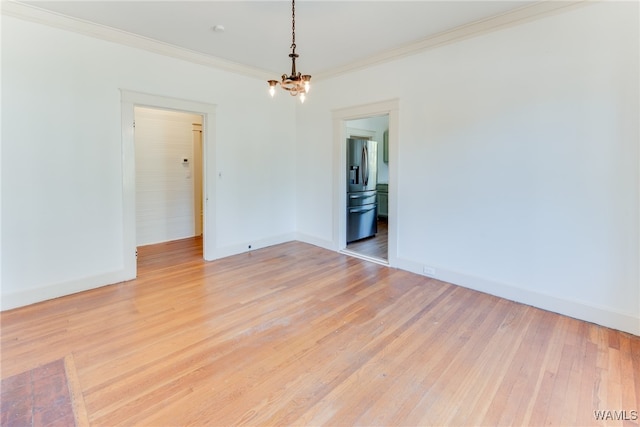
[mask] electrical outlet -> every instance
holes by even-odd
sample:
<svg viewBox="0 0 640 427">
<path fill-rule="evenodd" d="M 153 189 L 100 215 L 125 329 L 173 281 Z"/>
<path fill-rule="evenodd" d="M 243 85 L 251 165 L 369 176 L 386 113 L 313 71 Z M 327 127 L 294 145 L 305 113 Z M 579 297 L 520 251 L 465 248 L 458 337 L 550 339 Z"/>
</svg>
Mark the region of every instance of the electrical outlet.
<svg viewBox="0 0 640 427">
<path fill-rule="evenodd" d="M 423 266 L 423 271 L 424 275 L 432 277 L 434 277 L 436 273 L 436 269 L 433 267 L 427 266 Z"/>
</svg>

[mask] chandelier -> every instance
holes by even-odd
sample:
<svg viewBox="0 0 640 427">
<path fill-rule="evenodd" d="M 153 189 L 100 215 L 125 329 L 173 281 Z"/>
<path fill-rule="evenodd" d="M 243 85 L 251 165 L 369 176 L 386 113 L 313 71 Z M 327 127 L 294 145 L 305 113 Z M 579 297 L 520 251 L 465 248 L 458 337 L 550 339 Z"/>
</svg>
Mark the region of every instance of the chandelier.
<svg viewBox="0 0 640 427">
<path fill-rule="evenodd" d="M 283 89 L 288 91 L 293 96 L 300 95 L 300 100 L 303 104 L 307 92 L 309 92 L 311 75 L 303 75 L 299 72 L 296 72 L 296 58 L 300 57 L 295 52 L 296 48 L 295 37 L 295 0 L 292 0 L 292 37 L 291 52 L 288 56 L 290 57 L 292 62 L 291 75 L 283 74 L 279 83 L 277 80 L 267 80 L 270 88 L 269 91 L 272 97 L 275 95 L 275 89 L 278 83 Z"/>
</svg>

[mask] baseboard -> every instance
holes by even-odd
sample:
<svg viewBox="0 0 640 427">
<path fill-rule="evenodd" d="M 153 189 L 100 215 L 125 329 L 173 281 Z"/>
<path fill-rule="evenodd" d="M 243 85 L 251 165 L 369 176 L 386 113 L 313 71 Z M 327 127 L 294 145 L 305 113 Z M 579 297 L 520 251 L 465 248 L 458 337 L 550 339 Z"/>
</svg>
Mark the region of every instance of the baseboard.
<svg viewBox="0 0 640 427">
<path fill-rule="evenodd" d="M 593 305 L 582 301 L 566 299 L 543 293 L 537 292 L 522 288 L 439 268 L 434 275 L 427 275 L 436 279 L 510 300 L 560 314 L 640 336 L 640 318 L 628 313 L 623 313 L 609 307 Z M 422 275 L 426 275 L 423 271 L 423 264 L 414 261 L 403 259 L 398 259 L 396 264 L 398 268 Z"/>
<path fill-rule="evenodd" d="M 333 242 L 329 240 L 323 239 L 317 237 L 302 233 L 296 233 L 295 240 L 306 243 L 323 248 L 329 250 L 334 251 L 338 250 L 336 246 Z"/>
<path fill-rule="evenodd" d="M 2 294 L 2 300 L 0 304 L 0 309 L 3 311 L 25 306 L 48 300 L 73 294 L 129 280 L 133 279 L 133 277 L 128 277 L 125 270 L 118 271 L 79 279 L 66 282 L 53 284 L 11 293 Z"/>
<path fill-rule="evenodd" d="M 210 257 L 205 258 L 206 261 L 211 261 L 255 250 L 291 241 L 296 240 L 295 233 L 288 233 L 279 235 L 253 241 L 249 241 L 219 248 L 215 248 Z"/>
</svg>

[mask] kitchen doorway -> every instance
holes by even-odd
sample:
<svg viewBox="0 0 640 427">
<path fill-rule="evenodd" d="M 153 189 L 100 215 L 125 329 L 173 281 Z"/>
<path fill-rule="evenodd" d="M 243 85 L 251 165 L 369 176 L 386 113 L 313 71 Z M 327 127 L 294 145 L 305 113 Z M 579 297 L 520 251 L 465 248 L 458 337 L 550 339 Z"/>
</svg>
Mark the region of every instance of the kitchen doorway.
<svg viewBox="0 0 640 427">
<path fill-rule="evenodd" d="M 397 267 L 398 260 L 397 229 L 397 192 L 398 178 L 397 163 L 399 148 L 399 98 L 384 101 L 332 110 L 333 129 L 334 181 L 333 207 L 334 205 L 333 241 L 339 252 L 383 265 Z M 388 171 L 387 198 L 387 216 L 386 227 L 387 241 L 385 245 L 381 238 L 378 242 L 382 247 L 386 246 L 386 258 L 375 256 L 370 256 L 361 248 L 347 248 L 347 227 L 348 219 L 347 210 L 348 202 L 347 198 L 348 188 L 347 181 L 349 174 L 347 170 L 347 157 L 346 142 L 349 133 L 347 124 L 357 120 L 385 116 L 388 121 L 388 131 L 386 135 L 387 144 L 384 144 L 384 131 L 382 138 L 382 159 L 387 158 Z M 381 174 L 381 179 L 384 183 L 384 175 Z"/>
<path fill-rule="evenodd" d="M 367 188 L 371 191 L 365 192 L 348 191 L 346 212 L 347 218 L 347 234 L 345 251 L 356 255 L 385 263 L 388 262 L 388 186 L 389 172 L 388 139 L 389 115 L 383 115 L 345 121 L 347 139 L 344 146 L 347 151 L 347 184 L 353 190 L 352 182 L 359 182 L 360 166 L 355 165 L 360 163 L 360 153 L 355 155 L 356 159 L 351 158 L 352 149 L 348 148 L 348 144 L 357 144 L 357 141 L 367 141 L 365 152 L 370 159 L 370 166 L 363 169 L 372 181 Z M 360 194 L 371 195 L 368 199 L 375 203 L 364 205 L 370 207 L 365 209 L 356 202 L 357 206 L 352 206 L 354 200 L 361 200 Z M 358 235 L 354 235 L 354 228 L 367 231 Z"/>
</svg>

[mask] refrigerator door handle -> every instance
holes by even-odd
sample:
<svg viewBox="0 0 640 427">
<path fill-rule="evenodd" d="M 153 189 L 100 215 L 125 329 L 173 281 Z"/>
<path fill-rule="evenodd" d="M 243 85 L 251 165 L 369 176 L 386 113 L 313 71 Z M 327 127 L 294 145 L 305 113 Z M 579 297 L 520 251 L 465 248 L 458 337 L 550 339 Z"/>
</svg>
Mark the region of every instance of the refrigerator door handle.
<svg viewBox="0 0 640 427">
<path fill-rule="evenodd" d="M 368 185 L 369 172 L 368 161 L 368 157 L 367 144 L 363 145 L 362 154 L 362 180 L 365 187 Z"/>
</svg>

